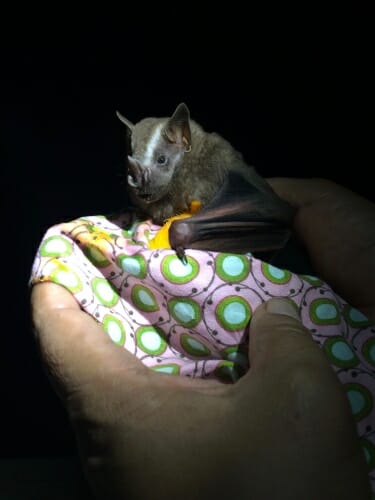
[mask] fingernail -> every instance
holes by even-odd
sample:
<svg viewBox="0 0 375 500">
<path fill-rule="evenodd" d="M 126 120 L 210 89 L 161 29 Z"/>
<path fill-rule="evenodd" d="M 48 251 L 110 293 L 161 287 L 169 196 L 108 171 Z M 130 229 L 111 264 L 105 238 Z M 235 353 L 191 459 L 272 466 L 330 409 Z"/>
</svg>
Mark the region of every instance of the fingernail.
<svg viewBox="0 0 375 500">
<path fill-rule="evenodd" d="M 279 298 L 274 298 L 269 300 L 266 304 L 266 309 L 268 313 L 275 314 L 280 314 L 288 316 L 300 321 L 299 313 L 296 307 L 293 302 L 287 299 Z"/>
</svg>

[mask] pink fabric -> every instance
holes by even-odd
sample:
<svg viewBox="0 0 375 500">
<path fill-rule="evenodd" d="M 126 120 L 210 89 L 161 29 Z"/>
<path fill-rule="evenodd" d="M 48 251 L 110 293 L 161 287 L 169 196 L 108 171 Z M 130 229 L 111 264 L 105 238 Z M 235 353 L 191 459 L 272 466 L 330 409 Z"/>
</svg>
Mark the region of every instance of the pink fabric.
<svg viewBox="0 0 375 500">
<path fill-rule="evenodd" d="M 320 345 L 344 387 L 356 422 L 358 434 L 369 466 L 370 480 L 375 491 L 375 411 L 374 407 L 375 381 L 375 329 L 363 315 L 336 295 L 328 285 L 315 277 L 298 275 L 274 267 L 251 256 L 187 250 L 188 265 L 182 264 L 172 250 L 148 250 L 148 241 L 159 228 L 148 222 L 136 222 L 128 213 L 115 218 L 96 216 L 85 217 L 49 228 L 42 240 L 32 268 L 31 283 L 50 281 L 61 284 L 71 291 L 82 308 L 99 322 L 114 341 L 132 353 L 153 370 L 193 377 L 214 377 L 228 383 L 234 382 L 248 369 L 247 346 L 251 317 L 258 305 L 272 297 L 288 297 L 295 305 L 305 326 L 309 329 L 314 340 Z"/>
</svg>

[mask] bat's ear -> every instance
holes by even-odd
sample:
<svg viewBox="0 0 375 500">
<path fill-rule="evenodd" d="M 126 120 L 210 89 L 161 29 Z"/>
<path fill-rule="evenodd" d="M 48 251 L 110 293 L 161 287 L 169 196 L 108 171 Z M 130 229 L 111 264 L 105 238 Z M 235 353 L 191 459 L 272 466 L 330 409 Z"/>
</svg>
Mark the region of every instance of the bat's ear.
<svg viewBox="0 0 375 500">
<path fill-rule="evenodd" d="M 171 118 L 169 118 L 164 128 L 164 134 L 168 141 L 172 143 L 183 146 L 186 152 L 190 151 L 191 147 L 190 113 L 188 107 L 184 103 L 180 103 L 177 107 Z"/>
<path fill-rule="evenodd" d="M 117 116 L 120 120 L 123 123 L 127 126 L 130 132 L 132 132 L 134 128 L 134 124 L 131 122 L 126 118 L 118 111 L 116 111 L 116 114 Z"/>
</svg>

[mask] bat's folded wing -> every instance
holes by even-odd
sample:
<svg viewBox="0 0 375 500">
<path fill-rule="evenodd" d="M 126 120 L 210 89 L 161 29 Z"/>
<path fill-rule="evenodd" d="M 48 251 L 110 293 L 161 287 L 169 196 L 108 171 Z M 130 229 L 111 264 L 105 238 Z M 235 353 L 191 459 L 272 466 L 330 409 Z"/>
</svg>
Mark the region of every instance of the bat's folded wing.
<svg viewBox="0 0 375 500">
<path fill-rule="evenodd" d="M 271 255 L 284 247 L 290 236 L 294 210 L 291 206 L 282 200 L 270 189 L 260 189 L 239 173 L 231 171 L 227 176 L 222 188 L 210 203 L 190 218 L 172 223 L 169 232 L 169 239 L 172 246 L 180 256 L 184 256 L 184 249 L 191 248 L 236 253 L 266 253 Z"/>
</svg>

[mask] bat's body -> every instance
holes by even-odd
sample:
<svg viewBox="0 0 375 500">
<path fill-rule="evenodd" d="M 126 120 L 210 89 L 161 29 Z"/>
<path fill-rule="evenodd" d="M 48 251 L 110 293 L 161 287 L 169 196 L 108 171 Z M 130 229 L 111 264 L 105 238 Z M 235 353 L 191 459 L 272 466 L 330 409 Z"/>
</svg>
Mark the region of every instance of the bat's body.
<svg viewBox="0 0 375 500">
<path fill-rule="evenodd" d="M 186 247 L 221 251 L 244 252 L 274 251 L 282 247 L 288 239 L 293 210 L 275 194 L 271 188 L 226 140 L 216 133 L 209 133 L 189 117 L 189 111 L 185 104 L 180 104 L 171 118 L 146 118 L 134 125 L 118 113 L 118 117 L 126 124 L 131 134 L 131 154 L 128 158 L 128 185 L 131 199 L 141 215 L 151 217 L 156 224 L 163 224 L 169 217 L 188 210 L 193 201 L 201 201 L 202 208 L 194 217 L 172 223 L 169 234 L 171 245 L 180 255 Z"/>
</svg>

